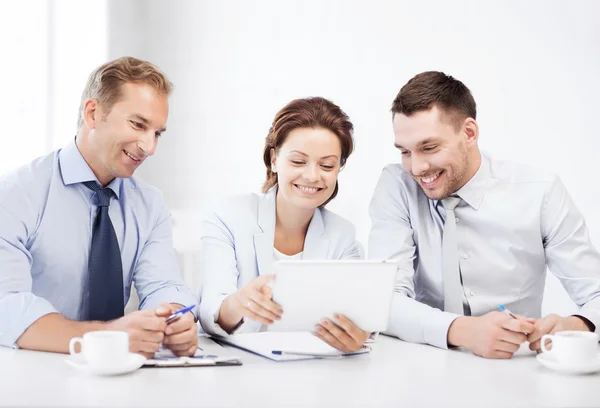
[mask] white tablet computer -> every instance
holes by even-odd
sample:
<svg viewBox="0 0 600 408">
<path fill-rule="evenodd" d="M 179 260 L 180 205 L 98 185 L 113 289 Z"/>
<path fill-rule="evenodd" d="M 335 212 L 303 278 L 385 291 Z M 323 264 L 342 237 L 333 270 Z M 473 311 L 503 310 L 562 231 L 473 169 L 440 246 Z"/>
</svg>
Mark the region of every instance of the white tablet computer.
<svg viewBox="0 0 600 408">
<path fill-rule="evenodd" d="M 282 319 L 269 326 L 269 331 L 313 331 L 322 318 L 328 318 L 334 321 L 334 313 L 339 313 L 347 317 L 363 330 L 371 332 L 379 332 L 387 329 L 398 263 L 387 261 L 345 260 L 310 261 L 297 261 L 279 261 L 275 263 L 275 278 L 272 284 L 273 300 L 283 307 Z"/>
</svg>

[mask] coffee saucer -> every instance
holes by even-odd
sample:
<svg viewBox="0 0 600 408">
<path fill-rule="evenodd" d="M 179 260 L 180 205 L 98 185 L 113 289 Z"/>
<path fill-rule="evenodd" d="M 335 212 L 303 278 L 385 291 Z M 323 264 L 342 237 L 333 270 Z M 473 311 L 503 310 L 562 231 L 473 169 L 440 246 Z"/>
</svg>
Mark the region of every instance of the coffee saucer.
<svg viewBox="0 0 600 408">
<path fill-rule="evenodd" d="M 119 364 L 114 366 L 101 367 L 89 366 L 83 357 L 76 355 L 71 355 L 65 360 L 67 364 L 78 370 L 88 374 L 106 376 L 125 374 L 139 369 L 146 361 L 145 357 L 139 354 L 130 352 L 124 360 Z"/>
<path fill-rule="evenodd" d="M 536 356 L 536 360 L 546 367 L 559 372 L 567 374 L 588 374 L 596 372 L 600 370 L 600 354 L 596 355 L 596 358 L 589 361 L 583 364 L 565 364 L 559 363 L 551 353 L 541 353 Z"/>
</svg>

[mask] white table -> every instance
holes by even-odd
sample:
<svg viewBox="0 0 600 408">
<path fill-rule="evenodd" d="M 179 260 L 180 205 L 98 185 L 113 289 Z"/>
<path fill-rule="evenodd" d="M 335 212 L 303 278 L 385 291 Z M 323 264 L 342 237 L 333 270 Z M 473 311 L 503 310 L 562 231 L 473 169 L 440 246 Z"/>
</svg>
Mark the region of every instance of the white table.
<svg viewBox="0 0 600 408">
<path fill-rule="evenodd" d="M 600 406 L 600 374 L 584 376 L 563 376 L 540 366 L 532 353 L 525 352 L 508 361 L 486 360 L 462 351 L 445 351 L 429 346 L 412 344 L 380 335 L 371 354 L 338 360 L 317 360 L 293 362 L 275 362 L 235 349 L 220 350 L 241 356 L 245 365 L 235 367 L 145 368 L 121 377 L 93 377 L 83 375 L 66 364 L 64 355 L 0 348 L 0 407 L 283 407 L 287 406 L 396 407 L 585 407 Z"/>
</svg>

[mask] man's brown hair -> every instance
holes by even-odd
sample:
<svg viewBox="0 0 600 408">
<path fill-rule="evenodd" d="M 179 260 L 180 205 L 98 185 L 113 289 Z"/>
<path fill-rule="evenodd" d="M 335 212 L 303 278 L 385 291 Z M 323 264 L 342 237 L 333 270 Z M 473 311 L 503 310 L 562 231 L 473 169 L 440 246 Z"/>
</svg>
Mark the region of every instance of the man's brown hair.
<svg viewBox="0 0 600 408">
<path fill-rule="evenodd" d="M 395 114 L 401 114 L 409 116 L 417 112 L 429 110 L 436 106 L 446 114 L 446 115 L 456 127 L 460 127 L 463 121 L 468 117 L 476 119 L 476 104 L 470 90 L 460 81 L 442 72 L 434 71 L 428 71 L 416 75 L 403 86 L 393 102 L 391 111 Z"/>
<path fill-rule="evenodd" d="M 172 90 L 173 86 L 164 73 L 156 66 L 149 62 L 132 57 L 121 57 L 100 66 L 91 73 L 81 97 L 77 126 L 78 130 L 83 124 L 83 105 L 88 98 L 96 99 L 106 112 L 107 114 L 114 104 L 118 102 L 122 97 L 122 87 L 125 83 L 148 84 L 160 94 L 168 97 Z"/>
<path fill-rule="evenodd" d="M 264 193 L 278 183 L 277 174 L 272 171 L 271 166 L 272 151 L 276 154 L 285 141 L 291 131 L 298 128 L 322 128 L 330 131 L 338 137 L 341 147 L 340 167 L 344 166 L 353 149 L 353 126 L 348 117 L 337 105 L 322 97 L 310 97 L 312 98 L 297 99 L 290 102 L 277 113 L 265 141 L 263 156 L 264 163 L 266 167 L 266 180 L 262 189 Z M 323 207 L 338 194 L 338 184 L 336 180 L 336 185 L 333 193 L 329 199 L 320 206 Z"/>
</svg>

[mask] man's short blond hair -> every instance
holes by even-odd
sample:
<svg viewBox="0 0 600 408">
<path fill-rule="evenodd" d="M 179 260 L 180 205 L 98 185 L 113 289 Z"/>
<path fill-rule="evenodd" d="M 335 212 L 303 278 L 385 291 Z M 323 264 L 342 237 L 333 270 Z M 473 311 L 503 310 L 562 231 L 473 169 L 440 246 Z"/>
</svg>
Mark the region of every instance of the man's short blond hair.
<svg viewBox="0 0 600 408">
<path fill-rule="evenodd" d="M 126 83 L 146 84 L 151 86 L 161 95 L 168 97 L 172 91 L 173 85 L 162 71 L 152 63 L 131 57 L 121 57 L 102 65 L 92 72 L 89 77 L 81 98 L 79 110 L 77 129 L 80 129 L 83 124 L 83 105 L 88 98 L 96 99 L 106 112 L 110 112 L 112 106 L 122 98 L 122 86 Z"/>
</svg>

